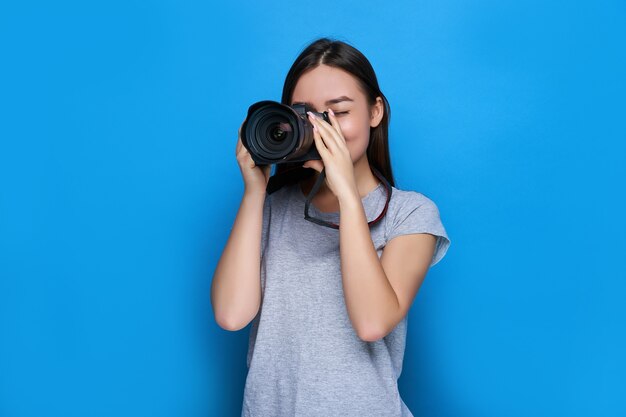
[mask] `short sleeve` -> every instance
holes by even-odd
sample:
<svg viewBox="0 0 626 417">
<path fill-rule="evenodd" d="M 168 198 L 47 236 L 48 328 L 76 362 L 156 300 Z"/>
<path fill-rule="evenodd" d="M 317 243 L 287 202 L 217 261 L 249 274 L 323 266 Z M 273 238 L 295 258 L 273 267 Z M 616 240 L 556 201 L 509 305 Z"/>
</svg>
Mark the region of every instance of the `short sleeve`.
<svg viewBox="0 0 626 417">
<path fill-rule="evenodd" d="M 263 257 L 269 236 L 269 229 L 271 214 L 271 194 L 266 194 L 264 202 L 263 211 L 262 225 L 261 240 L 261 257 Z"/>
<path fill-rule="evenodd" d="M 451 243 L 440 217 L 439 209 L 434 202 L 422 194 L 414 192 L 407 192 L 403 201 L 399 206 L 396 214 L 393 218 L 387 236 L 387 242 L 396 237 L 402 235 L 420 233 L 426 233 L 434 235 L 437 239 L 434 254 L 430 265 L 431 267 L 438 263 L 445 255 Z"/>
</svg>

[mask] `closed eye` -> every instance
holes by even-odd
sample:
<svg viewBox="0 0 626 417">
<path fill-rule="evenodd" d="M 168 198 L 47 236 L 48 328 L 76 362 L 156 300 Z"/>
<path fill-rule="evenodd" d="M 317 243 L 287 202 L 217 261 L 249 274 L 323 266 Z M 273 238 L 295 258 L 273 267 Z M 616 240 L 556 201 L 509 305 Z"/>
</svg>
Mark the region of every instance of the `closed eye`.
<svg viewBox="0 0 626 417">
<path fill-rule="evenodd" d="M 347 114 L 350 112 L 346 111 L 343 111 L 345 112 L 335 112 L 336 115 L 343 114 Z"/>
</svg>

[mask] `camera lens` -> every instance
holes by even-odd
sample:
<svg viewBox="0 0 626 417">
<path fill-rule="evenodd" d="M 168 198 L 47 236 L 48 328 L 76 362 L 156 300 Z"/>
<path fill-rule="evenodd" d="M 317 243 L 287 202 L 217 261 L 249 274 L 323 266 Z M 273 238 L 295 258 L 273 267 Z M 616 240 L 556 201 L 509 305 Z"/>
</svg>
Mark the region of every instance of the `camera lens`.
<svg viewBox="0 0 626 417">
<path fill-rule="evenodd" d="M 293 130 L 288 122 L 277 122 L 269 126 L 267 137 L 276 142 L 280 142 L 288 138 L 289 134 L 293 132 Z"/>
<path fill-rule="evenodd" d="M 308 153 L 310 149 L 315 147 L 314 142 L 313 130 L 310 124 L 306 122 L 305 109 L 296 104 L 292 107 L 273 101 L 266 100 L 255 103 L 249 107 L 247 116 L 242 134 L 242 142 L 249 151 L 254 160 L 267 163 L 295 162 Z"/>
<path fill-rule="evenodd" d="M 284 158 L 294 151 L 298 146 L 298 122 L 295 114 L 289 110 L 276 105 L 266 105 L 257 109 L 250 115 L 247 136 L 249 140 L 249 144 L 256 154 L 268 160 L 280 160 Z"/>
<path fill-rule="evenodd" d="M 272 139 L 276 141 L 281 141 L 285 139 L 287 135 L 286 131 L 290 129 L 289 125 L 285 123 L 278 123 L 276 124 L 270 128 L 270 134 Z"/>
<path fill-rule="evenodd" d="M 287 118 L 280 114 L 274 113 L 266 113 L 259 116 L 256 132 L 258 146 L 265 151 L 269 153 L 280 153 L 291 147 L 291 140 L 293 137 L 293 128 Z"/>
</svg>

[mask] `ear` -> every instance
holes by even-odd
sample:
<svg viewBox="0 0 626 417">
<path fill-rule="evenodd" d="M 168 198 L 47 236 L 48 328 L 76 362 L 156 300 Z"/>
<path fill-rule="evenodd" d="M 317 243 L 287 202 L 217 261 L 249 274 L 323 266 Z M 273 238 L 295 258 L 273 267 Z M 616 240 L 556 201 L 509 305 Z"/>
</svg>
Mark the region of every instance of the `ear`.
<svg viewBox="0 0 626 417">
<path fill-rule="evenodd" d="M 370 113 L 370 126 L 373 128 L 377 127 L 380 123 L 384 115 L 384 104 L 382 99 L 379 95 L 376 99 L 375 104 L 371 106 Z"/>
</svg>

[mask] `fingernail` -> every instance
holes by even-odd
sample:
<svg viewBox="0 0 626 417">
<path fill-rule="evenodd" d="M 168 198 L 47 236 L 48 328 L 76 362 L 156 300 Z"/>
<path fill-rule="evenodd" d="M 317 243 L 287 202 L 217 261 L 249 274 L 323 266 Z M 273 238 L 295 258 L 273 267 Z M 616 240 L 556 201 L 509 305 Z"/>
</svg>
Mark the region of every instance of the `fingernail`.
<svg viewBox="0 0 626 417">
<path fill-rule="evenodd" d="M 310 111 L 308 111 L 307 114 L 314 119 L 317 117 Z"/>
<path fill-rule="evenodd" d="M 332 109 L 329 108 L 328 111 L 333 117 L 335 115 Z"/>
</svg>

